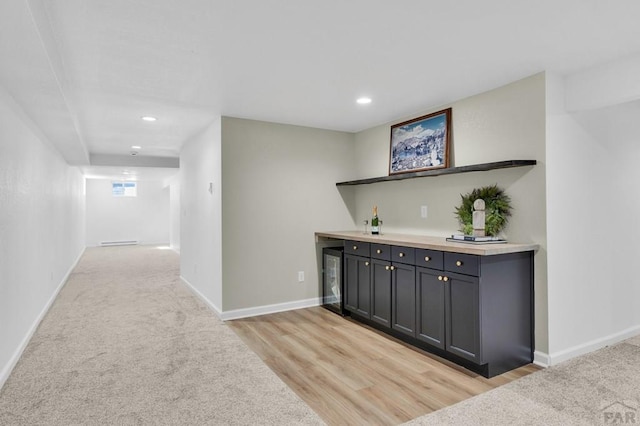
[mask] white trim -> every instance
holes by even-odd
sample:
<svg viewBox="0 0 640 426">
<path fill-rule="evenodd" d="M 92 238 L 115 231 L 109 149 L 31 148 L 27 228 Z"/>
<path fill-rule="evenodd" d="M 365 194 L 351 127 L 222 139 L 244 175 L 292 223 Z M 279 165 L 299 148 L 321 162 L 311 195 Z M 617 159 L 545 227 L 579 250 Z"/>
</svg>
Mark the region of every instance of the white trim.
<svg viewBox="0 0 640 426">
<path fill-rule="evenodd" d="M 640 325 L 636 325 L 616 333 L 575 346 L 549 355 L 549 365 L 555 365 L 581 355 L 589 353 L 607 346 L 612 345 L 633 337 L 640 335 Z"/>
<path fill-rule="evenodd" d="M 182 276 L 180 276 L 181 281 L 188 286 L 189 289 L 204 303 L 222 320 L 222 313 L 220 309 L 214 304 L 205 296 L 194 286 L 186 279 Z"/>
<path fill-rule="evenodd" d="M 321 298 L 317 297 L 308 299 L 261 306 L 227 311 L 222 313 L 221 318 L 223 321 L 249 317 L 293 310 L 317 306 L 321 305 Z"/>
<path fill-rule="evenodd" d="M 37 317 L 10 359 L 0 372 L 0 390 L 2 388 L 8 379 L 34 334 L 43 319 L 53 304 L 59 293 L 66 283 L 70 275 L 77 265 L 85 251 L 87 247 L 84 247 L 71 266 Z"/>
<path fill-rule="evenodd" d="M 220 319 L 224 321 L 274 313 L 317 306 L 321 305 L 321 297 L 276 304 L 245 308 L 223 312 L 187 280 L 181 276 L 180 278 L 198 298 L 204 302 Z"/>
<path fill-rule="evenodd" d="M 548 354 L 543 352 L 537 351 L 535 351 L 534 354 L 533 364 L 545 368 L 549 367 L 550 363 L 550 358 Z"/>
<path fill-rule="evenodd" d="M 133 245 L 138 245 L 140 241 L 136 240 L 120 240 L 116 241 L 103 241 L 99 243 L 99 246 L 104 247 L 112 246 Z"/>
</svg>

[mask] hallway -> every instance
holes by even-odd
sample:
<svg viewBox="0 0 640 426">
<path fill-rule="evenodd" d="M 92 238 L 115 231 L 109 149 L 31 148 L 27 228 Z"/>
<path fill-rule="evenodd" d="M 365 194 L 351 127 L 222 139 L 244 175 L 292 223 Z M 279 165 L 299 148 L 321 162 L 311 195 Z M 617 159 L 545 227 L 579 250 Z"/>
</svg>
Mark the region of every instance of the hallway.
<svg viewBox="0 0 640 426">
<path fill-rule="evenodd" d="M 124 246 L 104 248 L 88 248 L 30 342 L 9 379 L 0 392 L 0 425 L 135 424 L 322 424 L 319 418 L 225 325 L 179 281 L 179 254 L 153 246 Z"/>
</svg>

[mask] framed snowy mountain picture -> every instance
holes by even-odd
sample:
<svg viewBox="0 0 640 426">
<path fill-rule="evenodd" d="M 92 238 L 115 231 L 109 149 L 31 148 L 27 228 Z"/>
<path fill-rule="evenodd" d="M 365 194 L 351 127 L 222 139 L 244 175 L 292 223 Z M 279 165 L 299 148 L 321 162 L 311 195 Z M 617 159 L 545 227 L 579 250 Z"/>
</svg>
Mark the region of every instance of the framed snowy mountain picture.
<svg viewBox="0 0 640 426">
<path fill-rule="evenodd" d="M 449 156 L 451 125 L 451 108 L 440 111 L 391 126 L 389 175 L 395 174 L 428 170 L 432 169 L 449 167 Z"/>
</svg>

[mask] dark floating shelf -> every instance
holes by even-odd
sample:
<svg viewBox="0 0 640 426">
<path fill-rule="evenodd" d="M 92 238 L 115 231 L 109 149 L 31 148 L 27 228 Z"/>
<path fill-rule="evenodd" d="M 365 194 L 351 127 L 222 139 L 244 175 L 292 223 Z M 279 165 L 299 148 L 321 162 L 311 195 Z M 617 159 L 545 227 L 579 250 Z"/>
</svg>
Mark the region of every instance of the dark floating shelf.
<svg viewBox="0 0 640 426">
<path fill-rule="evenodd" d="M 510 160 L 457 167 L 452 167 L 416 172 L 412 172 L 379 177 L 340 182 L 336 183 L 336 186 L 344 186 L 369 184 L 381 182 L 395 181 L 409 179 L 424 177 L 429 177 L 480 171 L 487 171 L 499 169 L 529 166 L 536 165 L 537 160 Z"/>
</svg>

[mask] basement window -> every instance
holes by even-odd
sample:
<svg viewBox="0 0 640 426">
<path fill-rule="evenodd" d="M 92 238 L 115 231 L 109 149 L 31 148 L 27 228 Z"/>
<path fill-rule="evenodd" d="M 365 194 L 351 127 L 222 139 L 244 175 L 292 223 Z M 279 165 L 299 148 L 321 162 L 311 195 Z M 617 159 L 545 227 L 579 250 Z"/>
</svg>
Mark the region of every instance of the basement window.
<svg viewBox="0 0 640 426">
<path fill-rule="evenodd" d="M 118 197 L 137 197 L 137 182 L 112 182 L 112 195 Z"/>
</svg>

